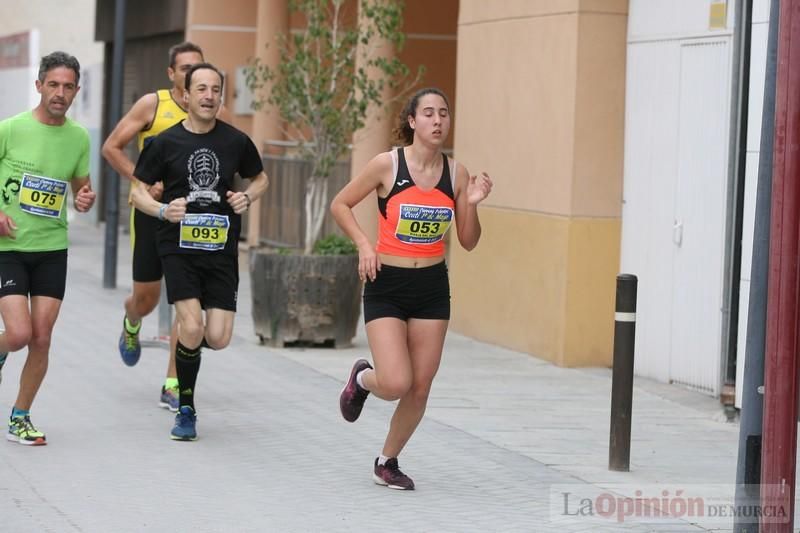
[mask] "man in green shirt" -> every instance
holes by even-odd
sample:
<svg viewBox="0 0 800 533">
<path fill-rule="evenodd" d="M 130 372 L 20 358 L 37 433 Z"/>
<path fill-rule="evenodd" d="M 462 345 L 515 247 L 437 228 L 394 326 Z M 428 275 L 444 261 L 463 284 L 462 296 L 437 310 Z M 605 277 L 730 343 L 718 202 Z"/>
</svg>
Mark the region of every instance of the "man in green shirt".
<svg viewBox="0 0 800 533">
<path fill-rule="evenodd" d="M 72 190 L 74 208 L 80 212 L 87 212 L 96 200 L 89 181 L 89 138 L 86 129 L 65 116 L 79 89 L 80 67 L 78 60 L 63 52 L 54 52 L 42 58 L 35 86 L 41 97 L 37 108 L 0 121 L 0 313 L 6 330 L 0 334 L 0 371 L 8 353 L 28 348 L 28 355 L 21 375 L 19 391 L 10 417 L 7 439 L 25 445 L 46 445 L 46 436 L 34 427 L 30 418 L 30 408 L 46 373 L 51 337 L 65 291 L 68 246 L 66 208 L 68 185 Z"/>
</svg>

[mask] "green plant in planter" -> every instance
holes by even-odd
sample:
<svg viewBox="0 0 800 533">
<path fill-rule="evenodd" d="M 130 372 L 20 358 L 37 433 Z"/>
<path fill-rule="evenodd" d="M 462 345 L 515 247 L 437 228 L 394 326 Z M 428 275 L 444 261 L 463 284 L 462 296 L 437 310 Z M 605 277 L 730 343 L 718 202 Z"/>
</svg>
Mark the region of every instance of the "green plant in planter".
<svg viewBox="0 0 800 533">
<path fill-rule="evenodd" d="M 319 255 L 350 255 L 357 254 L 358 250 L 354 243 L 348 238 L 335 234 L 331 234 L 318 240 L 313 249 L 313 253 Z"/>
<path fill-rule="evenodd" d="M 248 68 L 248 84 L 256 96 L 256 108 L 268 102 L 276 108 L 285 122 L 286 138 L 299 142 L 299 156 L 311 163 L 304 201 L 306 230 L 303 241 L 303 254 L 280 255 L 251 249 L 251 270 L 254 328 L 263 341 L 279 347 L 292 342 L 334 343 L 338 348 L 350 345 L 355 334 L 360 313 L 361 283 L 357 275 L 358 256 L 354 245 L 346 238 L 334 235 L 319 239 L 328 206 L 328 183 L 335 164 L 344 154 L 352 140 L 354 132 L 362 128 L 370 107 L 392 103 L 382 99 L 383 92 L 391 92 L 400 98 L 420 79 L 405 83 L 410 70 L 398 59 L 382 57 L 376 53 L 379 43 L 388 43 L 396 48 L 402 46 L 402 4 L 396 0 L 290 0 L 290 9 L 303 15 L 306 26 L 278 39 L 280 62 L 275 70 L 254 60 Z M 357 5 L 358 13 L 351 12 Z"/>
<path fill-rule="evenodd" d="M 406 83 L 410 69 L 395 56 L 389 59 L 376 54 L 377 42 L 387 42 L 399 49 L 404 41 L 402 27 L 402 2 L 393 0 L 290 0 L 290 10 L 301 13 L 307 22 L 304 28 L 278 38 L 280 64 L 276 71 L 254 59 L 247 70 L 247 84 L 256 96 L 254 106 L 258 110 L 266 101 L 276 107 L 285 121 L 287 138 L 299 142 L 301 157 L 311 162 L 311 173 L 307 184 L 304 204 L 306 221 L 304 240 L 304 254 L 310 254 L 319 236 L 327 210 L 328 179 L 336 162 L 343 154 L 352 140 L 353 133 L 363 127 L 370 106 L 390 104 L 382 100 L 382 92 L 388 87 L 399 99 L 420 80 L 422 67 L 414 80 Z M 345 8 L 357 6 L 359 10 L 357 16 L 346 17 Z M 262 88 L 267 88 L 268 97 L 260 97 Z"/>
</svg>

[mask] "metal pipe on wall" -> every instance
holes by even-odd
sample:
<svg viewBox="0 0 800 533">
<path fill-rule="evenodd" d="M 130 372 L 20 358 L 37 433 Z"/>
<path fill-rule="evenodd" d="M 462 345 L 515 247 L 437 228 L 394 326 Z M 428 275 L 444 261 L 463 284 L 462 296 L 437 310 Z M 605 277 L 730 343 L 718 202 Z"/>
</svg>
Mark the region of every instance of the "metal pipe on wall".
<svg viewBox="0 0 800 533">
<path fill-rule="evenodd" d="M 112 289 L 116 287 L 117 254 L 118 248 L 119 193 L 120 185 L 120 176 L 114 170 L 106 183 L 105 191 L 106 217 L 103 287 Z M 112 127 L 119 122 L 121 116 L 122 100 L 123 69 L 125 40 L 125 20 L 126 0 L 116 0 L 112 72 L 112 85 L 109 112 L 109 126 Z"/>
<path fill-rule="evenodd" d="M 748 313 L 744 367 L 742 382 L 742 403 L 739 428 L 739 440 L 735 498 L 736 508 L 753 508 L 760 502 L 760 483 L 763 405 L 762 387 L 764 383 L 764 361 L 770 228 L 770 200 L 772 185 L 774 124 L 775 120 L 775 95 L 779 9 L 779 0 L 771 0 L 763 101 L 760 152 L 757 185 Z M 739 533 L 756 533 L 760 524 L 752 518 L 737 515 L 734 520 L 734 532 Z"/>
</svg>

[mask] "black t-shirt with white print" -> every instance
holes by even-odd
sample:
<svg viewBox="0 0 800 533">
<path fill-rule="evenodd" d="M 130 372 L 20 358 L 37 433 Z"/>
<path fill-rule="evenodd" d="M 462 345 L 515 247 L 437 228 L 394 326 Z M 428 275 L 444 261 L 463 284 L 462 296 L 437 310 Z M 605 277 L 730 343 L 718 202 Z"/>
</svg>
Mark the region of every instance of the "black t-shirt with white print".
<svg viewBox="0 0 800 533">
<path fill-rule="evenodd" d="M 187 198 L 187 215 L 181 223 L 161 222 L 158 232 L 158 248 L 160 256 L 178 253 L 200 254 L 213 253 L 237 254 L 238 240 L 241 229 L 241 219 L 227 202 L 227 192 L 233 190 L 234 177 L 236 173 L 249 180 L 262 172 L 263 164 L 256 148 L 248 136 L 227 123 L 218 120 L 211 131 L 201 134 L 192 133 L 179 123 L 167 129 L 147 143 L 138 160 L 134 172 L 136 178 L 147 184 L 163 181 L 164 189 L 161 202 L 168 203 L 177 198 Z"/>
</svg>

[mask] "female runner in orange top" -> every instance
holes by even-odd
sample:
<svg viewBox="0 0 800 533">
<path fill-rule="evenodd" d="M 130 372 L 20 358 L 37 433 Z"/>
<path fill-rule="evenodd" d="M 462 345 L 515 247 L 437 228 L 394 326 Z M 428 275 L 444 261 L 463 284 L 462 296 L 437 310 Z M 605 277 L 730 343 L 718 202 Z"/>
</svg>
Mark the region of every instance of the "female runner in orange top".
<svg viewBox="0 0 800 533">
<path fill-rule="evenodd" d="M 402 111 L 396 132 L 405 147 L 378 155 L 332 200 L 331 211 L 337 223 L 358 246 L 359 254 L 358 274 L 364 282 L 364 312 L 367 335 L 375 367 L 363 358 L 355 362 L 340 397 L 341 415 L 351 423 L 358 418 L 369 392 L 387 401 L 399 400 L 380 456 L 375 459 L 373 479 L 376 483 L 396 489 L 412 490 L 415 483 L 398 468 L 397 457 L 415 430 L 424 413 L 433 378 L 439 367 L 450 314 L 450 296 L 443 237 L 452 223 L 456 223 L 458 242 L 467 250 L 473 250 L 482 234 L 476 206 L 489 195 L 493 184 L 488 175 L 470 176 L 467 170 L 441 151 L 451 126 L 450 104 L 441 90 L 426 87 L 413 95 Z M 352 208 L 373 191 L 377 191 L 379 208 L 378 239 L 375 245 L 369 241 L 353 215 Z"/>
</svg>

